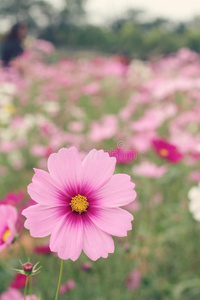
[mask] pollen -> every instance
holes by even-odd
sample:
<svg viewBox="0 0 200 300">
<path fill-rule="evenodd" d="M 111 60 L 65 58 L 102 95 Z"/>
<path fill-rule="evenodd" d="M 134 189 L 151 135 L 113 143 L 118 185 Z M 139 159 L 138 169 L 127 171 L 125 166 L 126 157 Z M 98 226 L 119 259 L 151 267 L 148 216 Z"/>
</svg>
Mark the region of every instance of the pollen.
<svg viewBox="0 0 200 300">
<path fill-rule="evenodd" d="M 6 242 L 8 237 L 11 235 L 11 232 L 8 228 L 4 233 L 2 237 L 2 241 L 5 243 Z"/>
<path fill-rule="evenodd" d="M 85 213 L 83 212 L 87 212 L 87 209 L 89 205 L 88 201 L 86 197 L 79 194 L 77 195 L 76 196 L 71 198 L 70 206 L 71 206 L 72 211 L 76 212 L 80 214 Z"/>
<path fill-rule="evenodd" d="M 170 152 L 166 149 L 161 149 L 159 152 L 160 155 L 164 157 L 167 157 L 169 153 Z"/>
</svg>

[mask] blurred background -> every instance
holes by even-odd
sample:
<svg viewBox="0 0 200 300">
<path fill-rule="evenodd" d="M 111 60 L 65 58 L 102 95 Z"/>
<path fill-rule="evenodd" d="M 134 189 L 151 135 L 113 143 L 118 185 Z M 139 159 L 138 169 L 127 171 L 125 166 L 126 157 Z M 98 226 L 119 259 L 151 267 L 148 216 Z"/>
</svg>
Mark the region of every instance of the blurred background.
<svg viewBox="0 0 200 300">
<path fill-rule="evenodd" d="M 124 53 L 133 57 L 145 59 L 156 55 L 167 54 L 174 52 L 183 47 L 188 47 L 195 51 L 200 51 L 200 4 L 198 0 L 193 0 L 183 3 L 179 0 L 174 1 L 170 0 L 161 5 L 159 0 L 133 0 L 115 1 L 114 5 L 111 0 L 60 0 L 56 1 L 52 0 L 41 1 L 37 0 L 1 0 L 0 7 L 0 33 L 1 35 L 9 29 L 11 25 L 18 21 L 25 21 L 29 27 L 29 35 L 52 42 L 61 50 L 65 51 L 84 50 L 97 51 L 103 53 Z"/>
</svg>

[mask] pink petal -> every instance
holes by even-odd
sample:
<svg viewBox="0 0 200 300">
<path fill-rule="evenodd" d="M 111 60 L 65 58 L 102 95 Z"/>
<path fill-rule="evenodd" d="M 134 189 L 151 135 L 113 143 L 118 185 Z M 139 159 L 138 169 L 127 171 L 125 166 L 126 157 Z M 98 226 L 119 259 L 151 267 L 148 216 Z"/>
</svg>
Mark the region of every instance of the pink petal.
<svg viewBox="0 0 200 300">
<path fill-rule="evenodd" d="M 70 212 L 63 217 L 56 226 L 53 231 L 50 240 L 50 248 L 52 252 L 57 252 L 59 257 L 62 259 L 70 259 L 74 261 L 77 260 L 80 255 L 83 248 L 83 226 L 82 219 L 81 215 L 76 214 Z"/>
<path fill-rule="evenodd" d="M 24 215 L 27 219 L 24 224 L 25 228 L 29 229 L 32 237 L 44 237 L 50 235 L 59 219 L 65 214 L 67 210 L 66 207 L 50 207 L 38 204 L 29 207 L 26 209 L 22 211 L 22 215 Z"/>
<path fill-rule="evenodd" d="M 28 188 L 28 192 L 31 198 L 38 203 L 44 205 L 48 204 L 49 205 L 56 206 L 61 205 L 66 203 L 66 198 L 67 196 L 63 194 L 57 186 L 56 188 L 56 183 L 51 177 L 49 173 L 42 170 L 36 169 L 34 169 L 35 173 L 32 180 L 33 183 L 29 184 Z"/>
<path fill-rule="evenodd" d="M 87 216 L 86 213 L 83 218 L 84 224 L 84 235 L 83 250 L 88 257 L 92 260 L 96 260 L 101 257 L 106 258 L 107 258 L 109 253 L 113 253 L 114 251 L 114 243 L 112 237 L 108 234 L 104 232 L 97 227 L 91 221 Z"/>
<path fill-rule="evenodd" d="M 133 215 L 128 212 L 127 211 L 120 208 L 100 208 L 97 207 L 90 209 L 87 214 L 94 224 L 102 230 L 112 235 L 119 236 L 127 236 L 127 231 L 132 229 L 132 225 L 131 222 L 133 219 Z"/>
<path fill-rule="evenodd" d="M 16 223 L 18 216 L 17 210 L 14 206 L 10 205 L 6 205 L 8 204 L 4 205 L 1 205 L 1 214 L 2 212 L 1 218 L 5 217 L 7 221 L 8 223 L 8 221 L 12 223 L 14 225 Z M 1 221 L 3 221 L 2 218 Z"/>
<path fill-rule="evenodd" d="M 134 189 L 135 185 L 135 184 L 130 181 L 130 176 L 129 176 L 125 174 L 117 174 L 112 176 L 110 180 L 99 190 L 95 194 L 96 199 L 97 197 L 97 205 L 103 207 L 109 207 L 111 208 L 126 205 L 135 200 L 136 196 L 136 193 Z"/>
<path fill-rule="evenodd" d="M 96 149 L 92 149 L 94 150 L 90 151 L 83 161 L 82 165 L 83 169 L 83 173 L 82 184 L 87 186 L 89 188 L 87 189 L 92 189 L 96 190 L 101 187 L 110 179 L 113 174 L 115 168 L 116 160 L 114 157 L 110 157 L 108 153 L 107 153 L 102 150 L 97 151 Z"/>
<path fill-rule="evenodd" d="M 80 185 L 82 168 L 81 161 L 78 151 L 75 147 L 72 147 L 68 149 L 63 148 L 57 153 L 51 154 L 48 160 L 48 167 L 50 174 L 54 180 L 58 185 L 60 187 L 65 191 L 69 193 L 72 192 L 78 193 L 78 188 Z"/>
</svg>

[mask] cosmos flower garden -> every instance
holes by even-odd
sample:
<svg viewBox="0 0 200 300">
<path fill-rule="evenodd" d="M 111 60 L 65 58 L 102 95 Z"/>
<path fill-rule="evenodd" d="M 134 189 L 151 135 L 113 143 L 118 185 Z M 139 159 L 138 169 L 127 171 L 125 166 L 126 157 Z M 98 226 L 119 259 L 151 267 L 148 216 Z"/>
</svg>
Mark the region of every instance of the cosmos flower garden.
<svg viewBox="0 0 200 300">
<path fill-rule="evenodd" d="M 71 58 L 57 59 L 55 47 L 46 41 L 38 40 L 33 50 L 25 53 L 14 61 L 12 67 L 7 70 L 0 69 L 0 263 L 0 300 L 94 299 L 99 300 L 177 300 L 200 299 L 200 140 L 200 55 L 185 48 L 168 57 L 146 62 L 134 60 L 128 64 L 118 56 L 108 57 L 99 56 L 79 59 Z"/>
</svg>

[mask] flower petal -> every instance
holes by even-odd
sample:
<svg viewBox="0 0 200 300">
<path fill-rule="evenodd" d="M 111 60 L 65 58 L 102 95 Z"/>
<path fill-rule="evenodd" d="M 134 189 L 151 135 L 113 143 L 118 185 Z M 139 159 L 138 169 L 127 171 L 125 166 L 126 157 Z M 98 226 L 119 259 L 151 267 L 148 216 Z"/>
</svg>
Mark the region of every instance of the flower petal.
<svg viewBox="0 0 200 300">
<path fill-rule="evenodd" d="M 83 176 L 82 180 L 82 184 L 87 186 L 88 191 L 93 189 L 96 190 L 101 187 L 110 179 L 113 174 L 115 167 L 116 162 L 116 158 L 112 157 L 110 157 L 108 153 L 107 153 L 102 150 L 97 151 L 96 149 L 93 149 L 85 158 L 82 163 L 83 171 L 82 176 Z"/>
<path fill-rule="evenodd" d="M 28 192 L 31 198 L 36 202 L 43 205 L 49 205 L 56 206 L 64 204 L 66 204 L 66 199 L 68 195 L 66 195 L 57 187 L 55 182 L 51 177 L 49 173 L 42 170 L 36 169 L 34 169 L 35 173 L 32 180 L 33 183 L 29 184 L 28 188 Z"/>
<path fill-rule="evenodd" d="M 129 176 L 125 174 L 117 174 L 112 176 L 110 180 L 99 190 L 95 193 L 95 198 L 98 200 L 94 201 L 94 205 L 97 205 L 103 207 L 109 207 L 111 208 L 120 206 L 124 206 L 135 200 L 136 196 L 136 193 L 134 189 L 135 185 L 135 184 L 130 181 L 130 176 Z"/>
<path fill-rule="evenodd" d="M 80 255 L 83 248 L 83 226 L 82 219 L 81 215 L 76 214 L 71 212 L 70 212 L 64 216 L 63 217 L 58 223 L 54 229 L 51 235 L 50 242 L 50 248 L 52 252 L 57 252 L 59 257 L 62 259 L 70 259 L 74 261 L 77 260 Z"/>
<path fill-rule="evenodd" d="M 35 237 L 43 237 L 47 236 L 51 234 L 56 224 L 59 220 L 67 211 L 66 207 L 50 207 L 43 205 L 38 204 L 29 207 L 23 210 L 22 213 L 27 219 L 24 224 L 25 228 L 29 229 L 32 236 Z"/>
<path fill-rule="evenodd" d="M 84 235 L 83 250 L 88 257 L 92 260 L 96 260 L 100 258 L 100 257 L 107 258 L 109 253 L 113 253 L 114 251 L 114 243 L 112 237 L 108 234 L 99 229 L 87 216 L 86 213 L 83 217 L 84 227 Z"/>
<path fill-rule="evenodd" d="M 127 236 L 127 231 L 132 229 L 132 225 L 131 222 L 133 219 L 133 215 L 128 212 L 127 211 L 120 208 L 100 208 L 97 207 L 89 209 L 87 214 L 94 224 L 102 230 L 112 235 L 123 237 L 121 236 Z"/>
<path fill-rule="evenodd" d="M 80 156 L 77 149 L 74 147 L 72 147 L 68 149 L 63 148 L 57 153 L 51 154 L 48 160 L 48 169 L 50 173 L 50 174 L 54 180 L 58 185 L 60 187 L 66 192 L 70 194 L 73 193 L 73 194 L 78 192 L 78 187 L 80 186 L 81 176 L 82 166 Z"/>
</svg>

